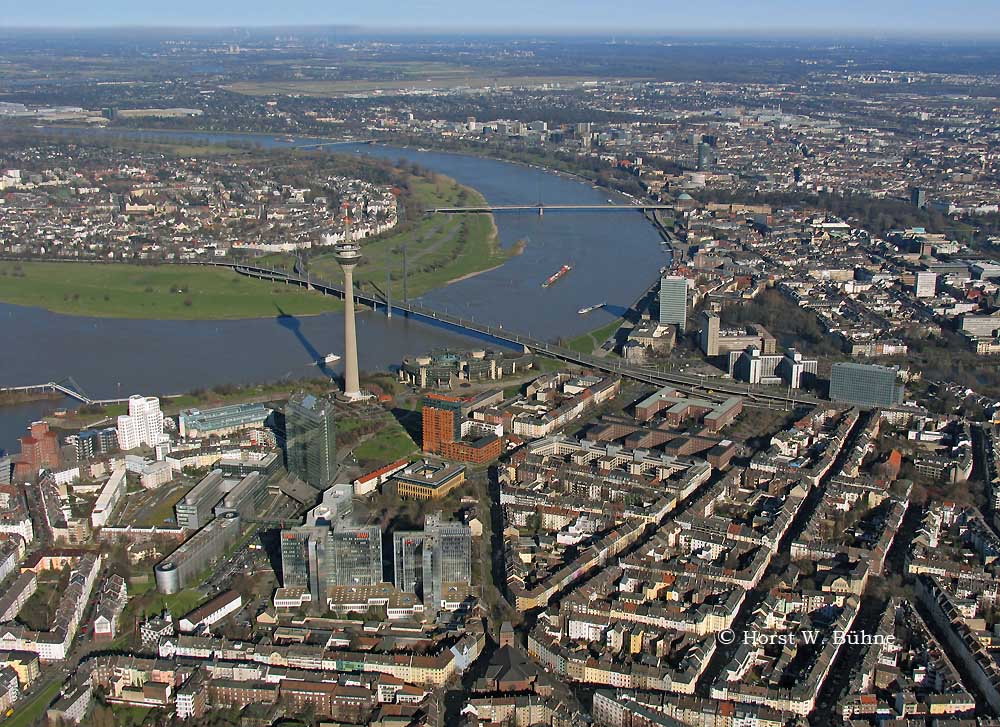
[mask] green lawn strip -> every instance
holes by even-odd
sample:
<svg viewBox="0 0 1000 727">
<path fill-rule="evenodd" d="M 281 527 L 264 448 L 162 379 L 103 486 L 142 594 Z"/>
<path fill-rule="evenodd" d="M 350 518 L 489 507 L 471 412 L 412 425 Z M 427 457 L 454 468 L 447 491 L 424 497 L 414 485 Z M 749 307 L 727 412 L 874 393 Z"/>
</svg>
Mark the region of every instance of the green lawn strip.
<svg viewBox="0 0 1000 727">
<path fill-rule="evenodd" d="M 616 320 L 602 327 L 573 338 L 568 342 L 568 348 L 579 353 L 588 354 L 592 353 L 596 350 L 622 325 L 623 319 L 616 319 Z"/>
<path fill-rule="evenodd" d="M 36 693 L 29 703 L 15 709 L 15 713 L 1 723 L 6 727 L 28 727 L 43 716 L 48 708 L 58 695 L 61 687 L 61 683 L 58 679 L 41 691 Z"/>
<path fill-rule="evenodd" d="M 176 617 L 180 617 L 188 613 L 205 601 L 205 596 L 200 592 L 194 589 L 184 589 L 174 594 L 166 595 L 156 593 L 145 608 L 146 614 L 159 613 L 166 609 Z"/>
<path fill-rule="evenodd" d="M 175 490 L 170 492 L 169 496 L 159 501 L 146 517 L 136 524 L 137 527 L 156 527 L 165 526 L 167 518 L 173 517 L 174 511 L 174 507 L 184 496 L 189 491 L 189 487 L 179 487 Z M 164 487 L 168 487 L 172 485 L 164 485 Z"/>
<path fill-rule="evenodd" d="M 12 304 L 41 307 L 59 313 L 105 317 L 153 319 L 232 319 L 276 316 L 279 308 L 290 315 L 316 314 L 338 309 L 340 301 L 299 288 L 246 278 L 228 269 L 181 265 L 138 265 L 73 262 L 4 262 L 0 263 L 0 300 Z"/>
</svg>

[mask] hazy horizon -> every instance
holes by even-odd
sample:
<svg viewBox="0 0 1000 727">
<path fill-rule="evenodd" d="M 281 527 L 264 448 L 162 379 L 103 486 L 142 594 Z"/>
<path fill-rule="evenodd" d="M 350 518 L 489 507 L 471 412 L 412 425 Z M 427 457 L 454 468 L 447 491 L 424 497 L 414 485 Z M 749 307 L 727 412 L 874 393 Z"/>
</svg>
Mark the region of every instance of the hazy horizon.
<svg viewBox="0 0 1000 727">
<path fill-rule="evenodd" d="M 280 7 L 263 0 L 220 0 L 207 5 L 193 0 L 177 0 L 168 7 L 147 7 L 120 0 L 101 0 L 85 6 L 66 0 L 55 0 L 42 6 L 20 5 L 6 11 L 5 30 L 110 30 L 130 28 L 157 30 L 292 29 L 330 29 L 388 35 L 435 33 L 585 35 L 682 36 L 713 35 L 759 37 L 882 37 L 913 36 L 931 38 L 954 37 L 1000 38 L 1000 4 L 989 0 L 960 0 L 946 4 L 924 0 L 883 0 L 877 3 L 849 0 L 836 4 L 787 0 L 766 0 L 753 6 L 733 0 L 705 0 L 697 5 L 652 5 L 631 0 L 616 4 L 584 0 L 554 0 L 545 4 L 514 0 L 503 6 L 466 4 L 451 0 L 423 0 L 402 7 L 388 0 L 371 0 L 365 4 L 290 2 Z"/>
</svg>

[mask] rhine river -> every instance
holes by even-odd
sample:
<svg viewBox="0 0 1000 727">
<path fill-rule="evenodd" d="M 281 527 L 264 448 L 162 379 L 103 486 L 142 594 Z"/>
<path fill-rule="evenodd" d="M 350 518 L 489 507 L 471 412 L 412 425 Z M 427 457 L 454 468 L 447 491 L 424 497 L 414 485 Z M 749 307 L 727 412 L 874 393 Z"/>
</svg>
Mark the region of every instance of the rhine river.
<svg viewBox="0 0 1000 727">
<path fill-rule="evenodd" d="M 3 353 L 0 357 L 0 386 L 35 384 L 70 376 L 93 398 L 120 398 L 132 393 L 169 394 L 225 383 L 242 383 L 301 377 L 318 372 L 313 362 L 328 352 L 343 353 L 343 322 L 340 313 L 303 317 L 292 321 L 269 318 L 232 321 L 129 320 L 66 316 L 39 309 L 0 304 Z M 653 281 L 670 258 L 657 233 L 638 211 L 549 211 L 542 216 L 529 212 L 495 214 L 501 245 L 507 248 L 525 239 L 525 251 L 495 269 L 424 294 L 418 301 L 432 307 L 548 340 L 596 329 L 622 313 Z M 491 204 L 606 204 L 612 194 L 573 178 L 522 165 L 472 156 L 379 145 L 335 144 L 324 149 L 413 162 L 479 190 Z M 362 370 L 384 370 L 398 365 L 404 356 L 446 346 L 471 347 L 483 342 L 429 325 L 367 311 L 358 313 L 359 361 Z M 0 449 L 17 451 L 16 440 L 28 422 L 67 402 L 47 402 L 0 409 Z M 162 132 L 167 138 L 192 137 L 218 143 L 234 140 L 279 147 L 317 145 L 321 140 L 304 138 L 295 142 L 271 135 Z M 540 283 L 566 263 L 573 270 L 548 289 Z M 608 307 L 580 317 L 578 309 L 606 301 Z"/>
</svg>

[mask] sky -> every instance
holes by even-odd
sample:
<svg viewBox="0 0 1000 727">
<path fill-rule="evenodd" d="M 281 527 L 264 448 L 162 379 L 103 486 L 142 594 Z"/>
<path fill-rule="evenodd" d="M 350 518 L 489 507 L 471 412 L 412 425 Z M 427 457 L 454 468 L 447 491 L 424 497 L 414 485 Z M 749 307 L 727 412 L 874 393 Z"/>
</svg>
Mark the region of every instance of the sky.
<svg viewBox="0 0 1000 727">
<path fill-rule="evenodd" d="M 45 0 L 33 3 L 16 0 L 0 0 L 4 26 L 55 27 L 163 26 L 167 27 L 347 25 L 383 30 L 574 31 L 636 31 L 659 34 L 728 32 L 761 35 L 849 33 L 867 36 L 892 35 L 1000 35 L 1000 0 L 351 0 L 170 0 L 161 3 L 130 0 Z"/>
</svg>

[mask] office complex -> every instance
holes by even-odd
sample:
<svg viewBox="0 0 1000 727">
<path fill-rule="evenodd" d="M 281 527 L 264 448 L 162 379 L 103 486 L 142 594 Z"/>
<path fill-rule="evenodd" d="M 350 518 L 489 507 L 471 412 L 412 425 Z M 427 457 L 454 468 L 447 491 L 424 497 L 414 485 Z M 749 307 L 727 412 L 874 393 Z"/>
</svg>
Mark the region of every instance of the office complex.
<svg viewBox="0 0 1000 727">
<path fill-rule="evenodd" d="M 676 324 L 681 332 L 685 329 L 687 317 L 688 279 L 678 276 L 663 276 L 660 281 L 659 300 L 659 322 L 665 325 Z"/>
<path fill-rule="evenodd" d="M 163 426 L 164 421 L 158 398 L 152 397 L 146 397 L 134 395 L 129 398 L 128 405 L 129 413 L 118 417 L 117 424 L 119 445 L 121 449 L 126 451 L 143 446 L 154 447 L 164 439 Z"/>
<path fill-rule="evenodd" d="M 753 384 L 776 385 L 783 384 L 792 389 L 800 389 L 810 377 L 815 378 L 819 362 L 815 359 L 805 359 L 802 354 L 792 349 L 783 354 L 766 354 L 752 346 L 743 351 L 729 353 L 729 372 L 735 380 Z"/>
<path fill-rule="evenodd" d="M 325 489 L 333 479 L 336 471 L 336 430 L 332 402 L 307 394 L 300 394 L 290 398 L 284 409 L 286 466 L 288 471 L 314 487 Z"/>
<path fill-rule="evenodd" d="M 175 515 L 178 526 L 192 530 L 196 530 L 207 524 L 213 518 L 213 510 L 223 497 L 224 493 L 224 478 L 221 470 L 217 469 L 211 472 L 195 485 L 174 507 Z"/>
<path fill-rule="evenodd" d="M 238 541 L 241 531 L 239 514 L 232 512 L 222 515 L 202 528 L 153 568 L 157 590 L 164 594 L 176 593 L 192 583 L 192 579 L 224 554 L 228 548 Z"/>
<path fill-rule="evenodd" d="M 329 532 L 329 586 L 362 586 L 375 585 L 383 581 L 382 572 L 382 541 L 381 530 L 378 525 L 364 526 L 341 525 Z"/>
<path fill-rule="evenodd" d="M 437 499 L 445 496 L 465 481 L 466 470 L 464 466 L 428 459 L 424 459 L 407 466 L 392 476 L 396 492 L 400 497 L 418 499 Z"/>
<path fill-rule="evenodd" d="M 469 527 L 461 523 L 443 521 L 440 512 L 426 515 L 422 553 L 422 565 L 423 597 L 426 607 L 432 612 L 443 608 L 450 588 L 457 587 L 462 591 L 471 583 L 471 532 Z"/>
<path fill-rule="evenodd" d="M 215 516 L 228 512 L 237 512 L 243 520 L 250 520 L 261 510 L 268 493 L 266 476 L 259 472 L 251 472 L 240 479 L 228 478 L 224 480 L 223 490 L 228 490 L 214 509 Z M 237 483 L 229 489 L 230 484 Z M 221 470 L 217 470 L 221 475 Z"/>
<path fill-rule="evenodd" d="M 443 521 L 440 512 L 426 515 L 424 531 L 406 531 L 396 532 L 393 537 L 394 571 L 396 585 L 401 591 L 419 594 L 423 598 L 426 608 L 433 613 L 445 606 L 451 588 L 463 593 L 471 582 L 471 529 L 462 523 Z"/>
<path fill-rule="evenodd" d="M 182 437 L 224 436 L 245 429 L 263 426 L 271 410 L 261 403 L 244 403 L 204 410 L 188 409 L 181 412 L 178 418 L 179 432 Z"/>
<path fill-rule="evenodd" d="M 318 604 L 325 603 L 331 588 L 342 586 L 372 586 L 384 581 L 382 573 L 382 540 L 380 528 L 376 525 L 354 525 L 341 522 L 331 528 L 328 524 L 320 523 L 283 530 L 280 539 L 282 570 L 282 585 L 286 588 L 303 588 L 313 595 L 313 601 Z"/>
<path fill-rule="evenodd" d="M 744 351 L 749 347 L 756 347 L 763 355 L 774 354 L 778 346 L 775 337 L 760 324 L 752 324 L 748 326 L 722 328 L 720 316 L 710 311 L 703 311 L 701 315 L 701 327 L 699 333 L 699 344 L 702 351 L 708 356 L 715 356 Z"/>
<path fill-rule="evenodd" d="M 502 454 L 502 438 L 497 435 L 494 427 L 466 418 L 465 413 L 470 401 L 461 398 L 429 393 L 424 399 L 422 410 L 422 448 L 426 452 L 443 456 L 450 459 L 481 464 L 494 460 Z"/>
<path fill-rule="evenodd" d="M 461 440 L 462 406 L 462 399 L 438 394 L 430 394 L 424 397 L 422 409 L 422 447 L 425 452 L 434 453 L 439 453 L 444 444 Z"/>
<path fill-rule="evenodd" d="M 830 398 L 834 401 L 865 407 L 891 407 L 902 403 L 904 390 L 903 384 L 898 381 L 898 371 L 894 368 L 876 365 L 843 363 L 833 363 L 830 384 Z"/>
<path fill-rule="evenodd" d="M 376 583 L 381 581 L 381 554 L 381 540 L 381 533 L 377 526 L 370 528 L 356 527 L 353 522 L 353 486 L 346 484 L 333 486 L 324 491 L 321 502 L 308 512 L 303 526 L 282 530 L 280 538 L 283 587 L 307 590 L 315 607 L 325 603 L 331 588 L 340 585 L 339 579 L 368 581 L 374 578 Z M 367 537 L 334 536 L 334 532 L 357 534 L 363 530 Z M 357 546 L 355 552 L 351 553 L 351 545 Z M 373 557 L 378 558 L 378 564 L 373 564 Z"/>
<path fill-rule="evenodd" d="M 710 144 L 701 141 L 697 148 L 697 171 L 711 171 L 714 164 L 715 154 Z"/>
<path fill-rule="evenodd" d="M 421 594 L 423 586 L 423 561 L 424 533 L 420 531 L 398 531 L 393 534 L 393 557 L 394 579 L 395 584 L 402 592 Z"/>
<path fill-rule="evenodd" d="M 280 545 L 283 588 L 301 588 L 318 597 L 314 601 L 319 602 L 319 596 L 328 589 L 329 570 L 327 562 L 327 551 L 329 527 L 304 526 L 282 531 L 280 539 Z"/>
</svg>

